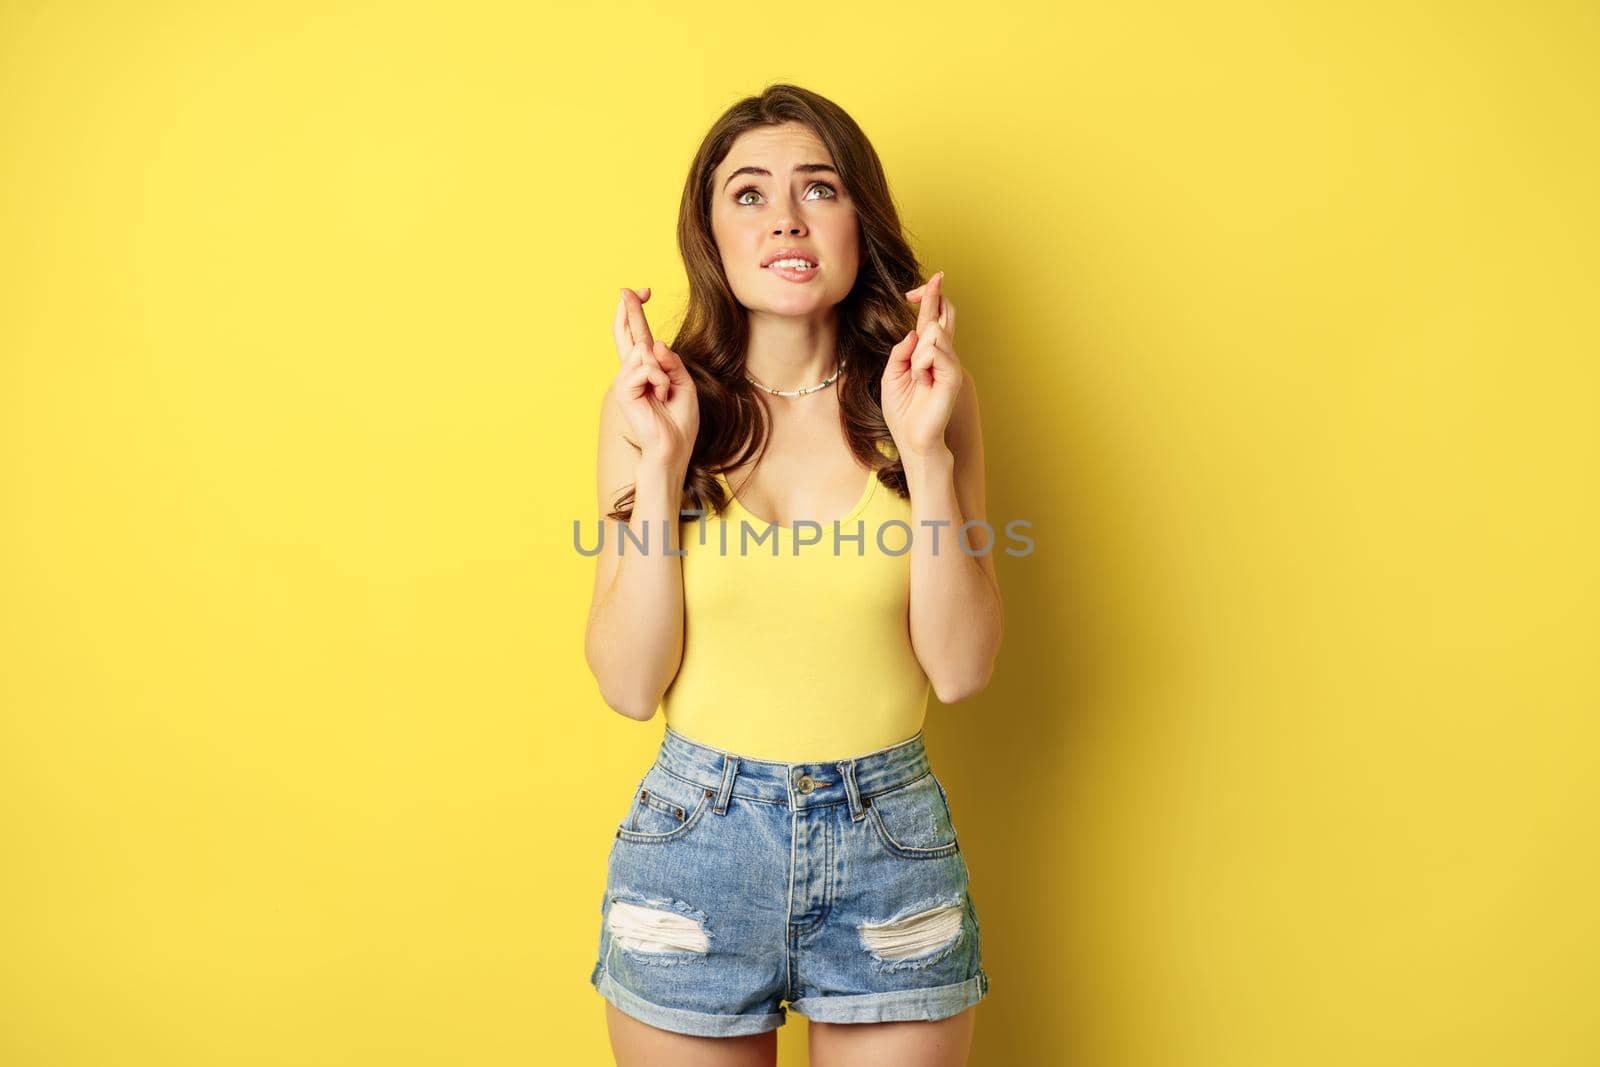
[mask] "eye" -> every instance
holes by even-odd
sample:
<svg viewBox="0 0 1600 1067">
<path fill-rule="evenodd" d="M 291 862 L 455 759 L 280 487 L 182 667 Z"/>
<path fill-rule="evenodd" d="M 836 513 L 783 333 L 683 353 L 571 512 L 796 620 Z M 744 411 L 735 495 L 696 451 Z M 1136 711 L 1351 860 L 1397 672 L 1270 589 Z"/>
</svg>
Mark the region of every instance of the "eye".
<svg viewBox="0 0 1600 1067">
<path fill-rule="evenodd" d="M 827 189 L 828 195 L 816 199 L 832 199 L 837 198 L 837 191 L 833 185 L 827 182 L 818 181 L 814 183 L 808 188 L 807 193 L 819 189 Z M 759 189 L 753 184 L 742 188 L 734 194 L 735 202 L 745 206 L 753 206 L 752 202 L 744 200 L 745 193 L 754 193 L 759 194 Z"/>
</svg>

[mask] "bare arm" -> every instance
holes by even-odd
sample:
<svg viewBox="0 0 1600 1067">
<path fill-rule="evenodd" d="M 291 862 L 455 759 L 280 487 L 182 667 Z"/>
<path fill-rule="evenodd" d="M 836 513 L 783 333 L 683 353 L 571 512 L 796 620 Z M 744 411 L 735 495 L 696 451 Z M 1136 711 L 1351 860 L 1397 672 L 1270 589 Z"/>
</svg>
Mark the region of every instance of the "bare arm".
<svg viewBox="0 0 1600 1067">
<path fill-rule="evenodd" d="M 910 627 L 913 647 L 940 701 L 950 705 L 980 693 L 989 682 L 1003 637 L 1003 609 L 993 558 L 993 541 L 981 526 L 970 527 L 965 538 L 974 556 L 963 550 L 958 536 L 963 522 L 986 519 L 984 461 L 975 381 L 968 371 L 946 434 L 947 446 L 929 453 L 902 455 L 913 504 Z M 922 524 L 941 520 L 947 524 L 934 528 Z M 933 549 L 937 529 L 937 555 Z"/>
<path fill-rule="evenodd" d="M 618 374 L 602 399 L 597 467 L 597 495 L 604 540 L 596 561 L 596 577 L 585 635 L 585 657 L 608 706 L 626 716 L 643 722 L 653 717 L 682 660 L 684 608 L 679 538 L 679 507 L 699 422 L 697 393 L 682 358 L 651 334 L 642 304 L 651 295 L 648 290 L 623 289 L 612 327 L 619 357 Z M 626 524 L 607 517 L 629 482 L 635 486 L 630 518 Z"/>
<path fill-rule="evenodd" d="M 683 642 L 683 589 L 680 557 L 666 553 L 679 550 L 678 510 L 687 467 L 680 462 L 646 456 L 626 439 L 626 425 L 609 389 L 602 405 L 598 469 L 598 500 L 605 536 L 602 550 L 596 558 L 596 578 L 585 638 L 585 657 L 607 705 L 623 715 L 642 721 L 651 719 L 680 665 Z M 634 539 L 621 544 L 623 522 L 604 517 L 630 481 L 636 489 L 629 523 Z"/>
</svg>

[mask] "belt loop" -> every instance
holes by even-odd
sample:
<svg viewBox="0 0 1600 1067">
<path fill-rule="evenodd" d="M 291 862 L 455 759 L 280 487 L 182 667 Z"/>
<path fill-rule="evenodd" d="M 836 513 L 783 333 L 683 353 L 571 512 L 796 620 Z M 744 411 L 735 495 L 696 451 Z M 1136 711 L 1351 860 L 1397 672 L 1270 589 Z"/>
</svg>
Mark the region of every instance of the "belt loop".
<svg viewBox="0 0 1600 1067">
<path fill-rule="evenodd" d="M 738 765 L 738 757 L 730 753 L 724 753 L 723 776 L 721 785 L 717 795 L 713 810 L 718 815 L 726 814 L 728 804 Z"/>
<path fill-rule="evenodd" d="M 840 773 L 846 792 L 850 815 L 853 821 L 859 821 L 865 817 L 865 809 L 861 802 L 858 787 L 855 776 L 855 759 L 837 762 L 836 766 Z"/>
</svg>

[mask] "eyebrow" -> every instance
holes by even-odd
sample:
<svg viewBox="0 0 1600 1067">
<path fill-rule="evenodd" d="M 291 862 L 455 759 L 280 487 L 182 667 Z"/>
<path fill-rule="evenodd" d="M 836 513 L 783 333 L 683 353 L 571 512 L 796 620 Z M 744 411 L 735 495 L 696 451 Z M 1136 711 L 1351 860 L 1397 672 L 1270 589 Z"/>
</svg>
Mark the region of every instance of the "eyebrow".
<svg viewBox="0 0 1600 1067">
<path fill-rule="evenodd" d="M 837 175 L 837 171 L 830 165 L 821 163 L 797 164 L 793 170 L 797 173 L 804 173 L 827 172 Z M 746 166 L 733 171 L 725 182 L 724 189 L 736 177 L 743 174 L 754 174 L 771 177 L 771 172 L 764 168 L 753 166 Z"/>
</svg>

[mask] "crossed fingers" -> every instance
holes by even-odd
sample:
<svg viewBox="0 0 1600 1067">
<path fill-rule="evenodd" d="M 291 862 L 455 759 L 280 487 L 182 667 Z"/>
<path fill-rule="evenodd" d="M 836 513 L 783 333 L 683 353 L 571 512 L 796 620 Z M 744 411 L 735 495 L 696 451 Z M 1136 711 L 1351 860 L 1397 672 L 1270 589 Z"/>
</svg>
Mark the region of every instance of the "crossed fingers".
<svg viewBox="0 0 1600 1067">
<path fill-rule="evenodd" d="M 645 353 L 653 351 L 654 340 L 643 309 L 643 302 L 650 294 L 649 286 L 638 291 L 623 287 L 614 321 L 614 336 L 620 363 L 626 364 L 639 343 L 643 341 Z"/>
<path fill-rule="evenodd" d="M 942 287 L 944 272 L 940 270 L 928 282 L 909 291 L 905 295 L 911 301 L 919 304 L 919 313 L 916 329 L 920 336 L 929 325 L 936 322 L 946 337 L 953 338 L 956 315 L 955 305 L 944 296 Z"/>
</svg>

